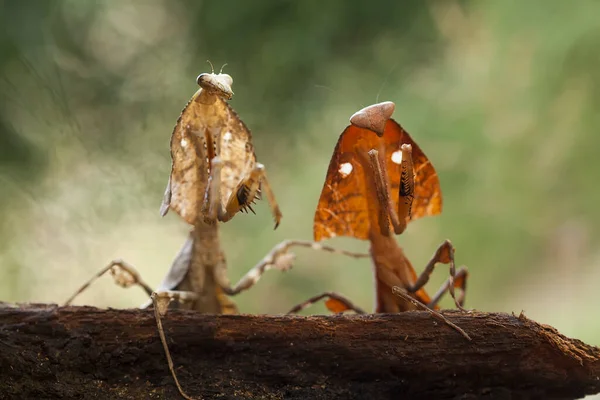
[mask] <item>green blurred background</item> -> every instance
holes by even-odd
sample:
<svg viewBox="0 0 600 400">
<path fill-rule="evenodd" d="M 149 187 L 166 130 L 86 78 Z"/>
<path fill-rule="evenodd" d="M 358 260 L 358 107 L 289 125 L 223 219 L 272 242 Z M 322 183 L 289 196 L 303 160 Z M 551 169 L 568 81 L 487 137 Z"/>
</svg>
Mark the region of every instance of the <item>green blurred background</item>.
<svg viewBox="0 0 600 400">
<path fill-rule="evenodd" d="M 455 244 L 457 262 L 471 269 L 466 306 L 480 310 L 515 312 L 554 326 L 566 334 L 600 346 L 600 321 L 597 317 L 599 270 L 600 174 L 600 1 L 489 2 L 445 1 L 185 1 L 181 0 L 75 1 L 0 1 L 0 301 L 62 302 L 92 274 L 115 257 L 133 263 L 149 283 L 158 285 L 189 229 L 174 213 L 160 219 L 158 211 L 170 168 L 169 139 L 178 114 L 196 89 L 196 75 L 210 71 L 207 58 L 234 78 L 232 105 L 253 132 L 257 156 L 265 165 L 285 218 L 276 232 L 265 200 L 259 203 L 256 216 L 241 214 L 220 229 L 233 282 L 285 238 L 311 239 L 313 215 L 332 150 L 350 115 L 366 105 L 385 100 L 396 102 L 395 116 L 427 153 L 440 175 L 444 198 L 444 214 L 415 221 L 398 240 L 419 272 L 442 240 L 449 238 Z M 253 289 L 235 298 L 244 313 L 280 313 L 310 295 L 326 290 L 340 291 L 368 310 L 373 306 L 372 272 L 369 262 L 300 249 L 292 272 L 268 272 Z M 135 307 L 145 300 L 141 289 L 118 289 L 107 276 L 79 298 L 78 303 L 107 307 Z M 342 248 L 366 251 L 369 243 L 340 237 L 329 242 Z M 428 287 L 432 293 L 447 276 L 447 267 L 440 265 Z M 325 313 L 322 305 L 309 312 Z"/>
</svg>

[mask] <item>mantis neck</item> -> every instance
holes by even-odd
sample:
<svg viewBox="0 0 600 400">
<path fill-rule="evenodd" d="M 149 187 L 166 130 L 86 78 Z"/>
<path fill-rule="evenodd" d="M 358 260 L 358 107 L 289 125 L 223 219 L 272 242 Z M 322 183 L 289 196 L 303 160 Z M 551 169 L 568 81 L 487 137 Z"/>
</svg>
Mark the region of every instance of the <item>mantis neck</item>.
<svg viewBox="0 0 600 400">
<path fill-rule="evenodd" d="M 217 99 L 217 95 L 208 91 L 203 89 L 199 89 L 194 97 L 196 102 L 206 105 L 210 105 L 215 103 Z"/>
</svg>

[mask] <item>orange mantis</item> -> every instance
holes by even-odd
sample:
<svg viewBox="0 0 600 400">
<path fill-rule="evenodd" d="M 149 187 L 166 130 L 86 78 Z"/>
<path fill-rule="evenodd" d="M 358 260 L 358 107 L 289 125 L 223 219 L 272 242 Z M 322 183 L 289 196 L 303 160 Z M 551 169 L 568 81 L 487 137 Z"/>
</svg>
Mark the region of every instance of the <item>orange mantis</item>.
<svg viewBox="0 0 600 400">
<path fill-rule="evenodd" d="M 376 297 L 376 312 L 384 313 L 401 312 L 415 309 L 419 302 L 435 309 L 445 292 L 449 291 L 459 309 L 463 309 L 468 272 L 465 266 L 456 271 L 454 260 L 454 247 L 447 239 L 438 248 L 419 277 L 402 249 L 397 243 L 394 234 L 401 234 L 406 228 L 408 222 L 424 216 L 440 214 L 442 206 L 441 190 L 438 176 L 433 166 L 421 149 L 405 130 L 391 117 L 396 105 L 390 101 L 369 106 L 355 113 L 350 119 L 351 124 L 341 134 L 332 156 L 314 218 L 314 238 L 316 242 L 336 236 L 348 236 L 369 241 L 371 257 L 375 275 Z M 296 312 L 323 298 L 329 298 L 327 305 L 331 311 L 340 312 L 351 309 L 359 313 L 364 312 L 342 296 L 334 293 L 323 293 L 293 308 L 290 312 Z M 450 264 L 450 277 L 431 298 L 424 289 L 437 262 Z M 460 297 L 455 296 L 455 288 L 461 289 Z"/>
</svg>

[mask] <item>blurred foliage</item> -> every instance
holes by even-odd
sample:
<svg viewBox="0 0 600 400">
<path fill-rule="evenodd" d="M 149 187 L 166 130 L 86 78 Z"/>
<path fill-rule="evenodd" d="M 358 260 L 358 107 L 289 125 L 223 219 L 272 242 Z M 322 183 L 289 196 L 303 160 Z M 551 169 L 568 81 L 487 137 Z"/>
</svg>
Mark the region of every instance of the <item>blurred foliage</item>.
<svg viewBox="0 0 600 400">
<path fill-rule="evenodd" d="M 594 0 L 571 3 L 558 0 L 521 2 L 431 1 L 192 1 L 176 0 L 96 1 L 0 1 L 0 266 L 0 300 L 61 302 L 84 280 L 112 258 L 123 258 L 136 265 L 147 281 L 157 285 L 185 237 L 187 227 L 173 215 L 160 219 L 158 209 L 170 167 L 168 143 L 177 115 L 196 89 L 195 76 L 209 70 L 207 59 L 234 77 L 232 105 L 252 130 L 259 159 L 265 164 L 284 214 L 282 226 L 274 232 L 266 205 L 260 204 L 255 215 L 241 215 L 221 227 L 233 281 L 277 243 L 286 238 L 311 239 L 312 217 L 335 142 L 353 112 L 377 101 L 394 100 L 397 119 L 423 147 L 439 172 L 444 193 L 444 214 L 415 222 L 399 240 L 417 269 L 421 270 L 441 240 L 450 237 L 457 249 L 457 261 L 471 269 L 466 305 L 483 310 L 514 311 L 553 325 L 564 333 L 599 345 L 600 321 L 588 317 L 595 314 L 599 254 L 600 188 L 593 183 L 600 177 L 600 112 L 600 3 Z M 296 267 L 286 275 L 270 271 L 254 289 L 236 297 L 243 312 L 279 313 L 308 296 L 324 290 L 343 292 L 368 310 L 372 304 L 371 273 L 368 263 L 299 249 Z M 118 289 L 107 277 L 81 297 L 80 302 L 101 306 L 132 307 L 144 301 L 142 291 Z M 336 238 L 335 246 L 366 250 L 368 243 Z M 447 269 L 441 266 L 429 286 L 432 293 L 445 278 Z"/>
</svg>

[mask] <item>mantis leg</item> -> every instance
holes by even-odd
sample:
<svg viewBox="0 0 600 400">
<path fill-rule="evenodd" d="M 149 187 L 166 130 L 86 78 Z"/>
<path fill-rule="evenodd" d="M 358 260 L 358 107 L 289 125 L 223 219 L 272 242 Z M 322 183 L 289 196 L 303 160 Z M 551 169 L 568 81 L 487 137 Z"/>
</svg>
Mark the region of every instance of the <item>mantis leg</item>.
<svg viewBox="0 0 600 400">
<path fill-rule="evenodd" d="M 256 163 L 249 175 L 240 182 L 229 198 L 225 207 L 222 206 L 220 194 L 221 180 L 221 172 L 223 164 L 219 157 L 214 157 L 211 161 L 211 172 L 208 190 L 209 195 L 205 197 L 205 201 L 204 208 L 208 210 L 208 220 L 213 221 L 218 220 L 224 222 L 229 221 L 238 212 L 247 208 L 254 212 L 250 206 L 263 192 L 266 196 L 275 221 L 275 228 L 277 228 L 281 220 L 282 215 L 274 194 L 267 178 L 264 164 Z"/>
<path fill-rule="evenodd" d="M 70 305 L 76 296 L 77 296 L 87 289 L 94 281 L 102 276 L 109 271 L 117 284 L 122 287 L 127 288 L 133 285 L 139 285 L 146 293 L 149 298 L 154 290 L 142 280 L 141 276 L 133 266 L 126 262 L 120 259 L 114 260 L 96 274 L 79 288 L 64 304 L 64 306 Z M 187 273 L 192 255 L 192 238 L 190 237 L 184 244 L 176 256 L 166 276 L 157 291 L 171 290 L 177 288 Z M 140 308 L 147 308 L 152 302 L 148 302 Z"/>
<path fill-rule="evenodd" d="M 113 260 L 105 267 L 98 272 L 86 282 L 71 296 L 65 301 L 64 306 L 69 306 L 76 297 L 87 289 L 94 281 L 102 276 L 107 272 L 110 272 L 117 284 L 125 288 L 135 285 L 139 286 L 150 296 L 153 290 L 150 286 L 143 281 L 140 275 L 133 266 L 122 260 Z"/>
<path fill-rule="evenodd" d="M 457 276 L 455 267 L 454 256 L 455 249 L 449 240 L 445 240 L 438 248 L 417 280 L 412 286 L 407 288 L 408 292 L 413 293 L 417 291 L 421 288 L 428 282 L 429 278 L 435 267 L 436 263 L 440 262 L 445 264 L 449 264 L 450 268 L 450 276 L 448 279 L 448 283 L 447 288 L 455 303 L 456 307 L 463 311 L 465 311 L 462 305 L 456 297 L 454 289 L 456 285 L 454 281 Z M 464 293 L 462 298 L 464 302 Z"/>
<path fill-rule="evenodd" d="M 450 321 L 444 316 L 439 312 L 429 307 L 420 301 L 414 298 L 407 293 L 403 288 L 396 286 L 392 288 L 392 293 L 402 298 L 406 301 L 408 301 L 412 303 L 419 308 L 427 312 L 435 318 L 443 322 L 459 333 L 469 341 L 472 340 L 468 334 L 461 328 L 455 324 Z"/>
<path fill-rule="evenodd" d="M 412 205 L 414 188 L 414 177 L 412 159 L 412 146 L 404 143 L 401 147 L 402 155 L 400 194 L 397 210 L 395 207 L 390 191 L 390 187 L 387 176 L 386 163 L 381 158 L 378 151 L 373 149 L 368 152 L 368 165 L 375 182 L 381 212 L 380 221 L 390 221 L 396 234 L 401 234 L 406 229 L 407 219 L 410 215 L 410 210 Z M 388 235 L 388 227 L 387 223 L 380 223 L 382 234 Z"/>
<path fill-rule="evenodd" d="M 168 366 L 180 394 L 186 399 L 193 400 L 193 398 L 186 394 L 180 384 L 175 371 L 174 366 L 166 338 L 161 317 L 166 315 L 169 305 L 172 300 L 183 301 L 195 301 L 198 297 L 195 293 L 179 291 L 164 291 L 160 292 L 152 292 L 151 297 L 153 305 L 155 319 L 161 342 L 168 362 Z"/>
<path fill-rule="evenodd" d="M 371 257 L 367 253 L 356 253 L 339 249 L 313 242 L 296 240 L 286 240 L 277 245 L 260 261 L 241 278 L 235 286 L 231 287 L 226 268 L 224 263 L 215 270 L 215 280 L 227 295 L 235 295 L 247 289 L 256 284 L 264 272 L 269 269 L 274 268 L 283 271 L 290 270 L 295 259 L 295 255 L 288 250 L 293 247 L 305 247 L 317 250 L 341 254 L 356 258 L 362 258 Z"/>
<path fill-rule="evenodd" d="M 354 304 L 344 296 L 333 292 L 325 292 L 321 294 L 310 298 L 305 301 L 294 306 L 287 314 L 295 314 L 316 303 L 323 299 L 327 298 L 325 305 L 331 311 L 335 313 L 342 313 L 346 311 L 353 311 L 358 314 L 367 314 L 364 310 Z"/>
<path fill-rule="evenodd" d="M 435 294 L 432 298 L 428 305 L 430 308 L 434 308 L 452 284 L 456 288 L 460 289 L 460 294 L 457 299 L 458 303 L 462 306 L 464 306 L 465 297 L 466 293 L 466 283 L 468 275 L 468 271 L 466 267 L 463 266 L 457 270 L 452 283 L 452 279 L 449 277 Z"/>
</svg>

